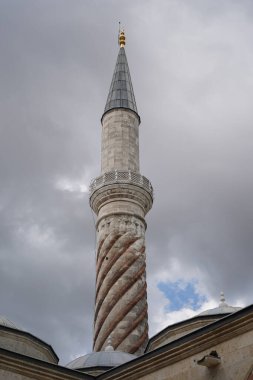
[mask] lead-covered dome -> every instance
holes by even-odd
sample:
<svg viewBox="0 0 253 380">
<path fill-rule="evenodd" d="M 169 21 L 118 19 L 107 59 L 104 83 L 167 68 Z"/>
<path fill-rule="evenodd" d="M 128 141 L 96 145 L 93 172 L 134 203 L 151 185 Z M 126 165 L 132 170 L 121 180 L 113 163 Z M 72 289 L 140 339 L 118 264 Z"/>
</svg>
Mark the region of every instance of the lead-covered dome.
<svg viewBox="0 0 253 380">
<path fill-rule="evenodd" d="M 93 352 L 80 357 L 75 359 L 67 364 L 67 368 L 75 370 L 83 371 L 93 373 L 93 372 L 97 374 L 130 361 L 138 357 L 137 356 L 129 353 L 119 351 L 115 351 L 111 343 L 111 337 L 109 337 L 107 346 L 104 351 Z"/>
<path fill-rule="evenodd" d="M 27 331 L 25 331 L 18 327 L 12 322 L 4 316 L 0 315 L 0 348 L 19 354 L 20 354 L 47 362 L 57 364 L 59 359 L 50 345 L 35 336 Z"/>
<path fill-rule="evenodd" d="M 67 364 L 68 368 L 76 370 L 83 370 L 90 367 L 115 367 L 125 363 L 132 360 L 136 358 L 137 356 L 128 353 L 117 351 L 102 351 L 98 352 L 93 352 L 80 357 L 74 360 Z"/>
<path fill-rule="evenodd" d="M 22 330 L 18 327 L 12 322 L 4 316 L 0 315 L 0 326 L 3 326 L 15 329 Z"/>
<path fill-rule="evenodd" d="M 237 311 L 241 310 L 241 307 L 236 307 L 228 305 L 225 301 L 224 293 L 222 291 L 220 297 L 220 302 L 218 307 L 206 310 L 198 315 L 201 316 L 216 315 L 220 315 L 224 314 L 225 315 L 233 313 Z"/>
</svg>

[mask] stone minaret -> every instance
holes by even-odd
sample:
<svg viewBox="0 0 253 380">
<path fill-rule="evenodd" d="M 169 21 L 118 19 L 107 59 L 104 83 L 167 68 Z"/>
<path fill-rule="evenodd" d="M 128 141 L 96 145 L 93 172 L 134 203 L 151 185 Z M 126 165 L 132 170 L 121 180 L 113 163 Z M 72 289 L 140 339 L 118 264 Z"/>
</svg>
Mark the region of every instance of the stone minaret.
<svg viewBox="0 0 253 380">
<path fill-rule="evenodd" d="M 140 118 L 138 114 L 125 51 L 125 36 L 122 30 L 119 37 L 120 47 L 115 69 L 104 112 L 102 116 L 102 146 L 101 175 L 92 182 L 90 188 L 90 204 L 97 217 L 96 227 L 97 235 L 96 299 L 95 304 L 94 331 L 94 351 L 100 351 L 105 349 L 109 335 L 114 349 L 138 355 L 142 354 L 147 343 L 148 337 L 145 249 L 145 233 L 146 227 L 145 216 L 152 206 L 153 198 L 152 186 L 148 179 L 141 175 L 139 171 L 139 130 Z"/>
</svg>

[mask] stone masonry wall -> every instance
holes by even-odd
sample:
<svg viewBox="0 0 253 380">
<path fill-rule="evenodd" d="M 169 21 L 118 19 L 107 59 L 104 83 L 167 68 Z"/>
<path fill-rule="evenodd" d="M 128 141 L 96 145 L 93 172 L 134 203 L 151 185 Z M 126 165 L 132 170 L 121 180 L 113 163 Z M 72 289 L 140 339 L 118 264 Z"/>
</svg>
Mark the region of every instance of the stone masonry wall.
<svg viewBox="0 0 253 380">
<path fill-rule="evenodd" d="M 130 170 L 135 172 L 139 172 L 139 120 L 136 114 L 130 110 L 120 109 L 114 109 L 114 110 L 105 114 L 102 121 L 102 146 L 101 169 L 102 174 L 114 170 Z"/>
<path fill-rule="evenodd" d="M 253 360 L 253 329 L 252 331 L 244 333 L 224 342 L 215 344 L 214 346 L 198 354 L 190 355 L 187 359 L 179 360 L 175 363 L 158 370 L 155 369 L 145 376 L 139 376 L 137 380 L 151 380 L 155 379 L 164 380 L 186 380 L 190 379 L 201 380 L 249 380 L 252 378 Z M 201 359 L 204 356 L 209 354 L 213 350 L 215 350 L 221 358 L 221 362 L 217 367 L 208 368 L 197 364 L 197 360 Z"/>
</svg>

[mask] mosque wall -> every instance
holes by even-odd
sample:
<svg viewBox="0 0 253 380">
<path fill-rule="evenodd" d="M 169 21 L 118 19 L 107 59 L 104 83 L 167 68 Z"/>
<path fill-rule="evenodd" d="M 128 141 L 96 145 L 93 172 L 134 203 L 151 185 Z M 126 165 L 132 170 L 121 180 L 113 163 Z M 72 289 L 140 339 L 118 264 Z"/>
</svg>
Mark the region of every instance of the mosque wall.
<svg viewBox="0 0 253 380">
<path fill-rule="evenodd" d="M 9 371 L 3 370 L 0 369 L 0 379 L 5 380 L 31 380 L 31 378 L 23 375 L 14 373 Z"/>
<path fill-rule="evenodd" d="M 134 361 L 134 365 L 130 362 L 123 372 L 115 368 L 115 371 L 105 372 L 100 379 L 123 380 L 125 379 L 130 380 L 195 380 L 252 380 L 253 356 L 253 330 L 232 337 L 225 341 L 209 346 L 204 350 L 196 352 L 196 346 L 191 346 L 191 342 L 188 343 L 186 348 L 181 348 L 181 354 L 171 359 L 168 357 L 167 364 L 159 369 L 160 361 L 163 354 L 156 356 L 148 365 L 143 366 L 141 358 L 138 362 Z M 22 368 L 22 362 L 16 363 L 14 359 L 13 366 L 13 371 L 11 371 L 12 363 L 12 359 L 10 358 L 9 364 L 1 365 L 1 355 L 0 357 L 0 379 L 11 380 L 24 380 L 33 379 L 50 380 L 93 379 L 88 374 L 67 370 L 61 367 L 41 362 L 36 361 L 36 367 L 33 360 L 30 366 L 28 357 Z M 215 350 L 218 354 L 222 361 L 217 366 L 209 368 L 198 365 L 197 361 L 208 355 Z M 93 373 L 96 377 L 99 373 Z M 185 349 L 188 352 L 184 355 Z M 181 361 L 180 357 L 185 357 Z"/>
<path fill-rule="evenodd" d="M 252 378 L 251 374 L 253 363 L 253 331 L 250 331 L 221 343 L 215 345 L 197 354 L 190 355 L 190 346 L 189 349 L 189 356 L 185 359 L 169 365 L 159 370 L 155 370 L 156 365 L 154 360 L 154 371 L 144 376 L 139 376 L 137 380 L 193 380 L 247 380 Z M 214 349 L 217 352 L 221 359 L 221 363 L 215 367 L 209 368 L 198 365 L 196 361 L 200 360 L 203 356 L 210 354 Z M 128 379 L 132 379 L 131 375 Z"/>
</svg>

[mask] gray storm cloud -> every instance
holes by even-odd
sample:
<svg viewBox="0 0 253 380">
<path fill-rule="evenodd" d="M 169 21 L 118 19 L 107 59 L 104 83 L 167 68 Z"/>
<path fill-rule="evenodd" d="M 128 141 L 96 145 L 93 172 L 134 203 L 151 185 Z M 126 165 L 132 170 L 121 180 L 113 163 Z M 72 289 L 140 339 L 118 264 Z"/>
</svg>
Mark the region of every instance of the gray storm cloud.
<svg viewBox="0 0 253 380">
<path fill-rule="evenodd" d="M 252 4 L 247 1 L 180 1 L 137 1 L 120 4 L 109 0 L 102 4 L 98 1 L 61 0 L 13 1 L 1 0 L 0 5 L 1 45 L 0 128 L 0 282 L 1 312 L 20 326 L 52 344 L 64 364 L 77 355 L 91 350 L 95 273 L 95 232 L 93 216 L 89 208 L 87 188 L 90 179 L 98 175 L 100 170 L 100 119 L 107 96 L 117 54 L 117 24 L 120 19 L 126 30 L 127 42 L 126 49 L 139 112 L 142 120 L 140 128 L 141 172 L 152 181 L 155 191 L 155 204 L 148 218 L 147 244 L 149 283 L 164 270 L 173 271 L 173 259 L 179 260 L 181 278 L 197 270 L 208 298 L 217 298 L 220 291 L 224 290 L 230 303 L 240 302 L 246 305 L 252 302 L 253 194 L 252 164 L 253 158 L 253 110 L 251 102 L 253 91 Z M 149 299 L 151 311 L 153 299 Z"/>
</svg>

